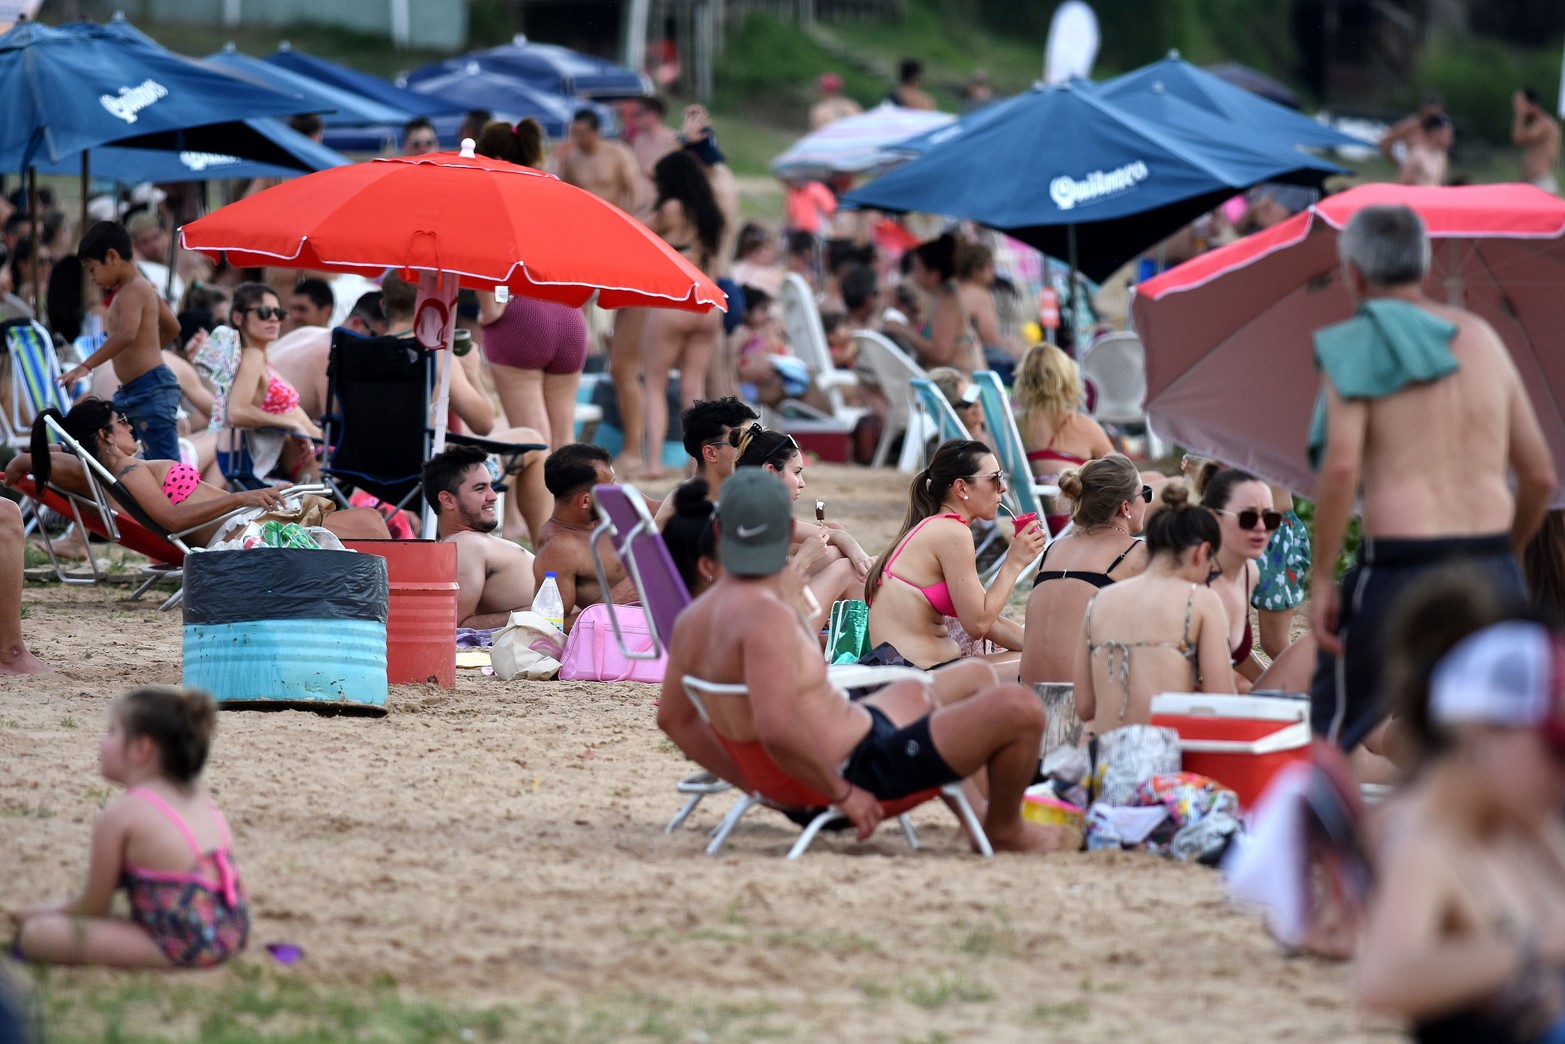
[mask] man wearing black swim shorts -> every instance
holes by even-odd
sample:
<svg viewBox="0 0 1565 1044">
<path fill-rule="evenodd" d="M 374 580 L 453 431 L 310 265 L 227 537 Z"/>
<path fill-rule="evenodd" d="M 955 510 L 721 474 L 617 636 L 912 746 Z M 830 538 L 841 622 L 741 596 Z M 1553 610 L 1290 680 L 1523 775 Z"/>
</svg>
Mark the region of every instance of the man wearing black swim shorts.
<svg viewBox="0 0 1565 1044">
<path fill-rule="evenodd" d="M 793 501 L 782 481 L 762 468 L 741 468 L 724 483 L 718 506 L 719 553 L 724 575 L 681 614 L 674 630 L 658 714 L 658 726 L 692 759 L 723 779 L 747 788 L 744 775 L 717 737 L 738 743 L 760 742 L 782 770 L 832 801 L 866 838 L 883 816 L 881 802 L 968 778 L 983 767 L 988 783 L 987 806 L 978 808 L 991 844 L 996 850 L 1045 851 L 1060 847 L 1062 833 L 1021 818 L 1022 793 L 1034 777 L 1044 724 L 1042 705 L 1031 691 L 1017 684 L 999 685 L 992 667 L 976 660 L 949 667 L 924 679 L 899 681 L 855 703 L 830 684 L 817 638 L 800 613 L 804 577 L 788 563 Z M 710 682 L 746 685 L 749 700 L 726 699 L 710 703 L 711 724 L 700 719 L 681 682 L 688 673 Z"/>
<path fill-rule="evenodd" d="M 1338 241 L 1343 279 L 1358 311 L 1354 319 L 1316 332 L 1315 355 L 1322 372 L 1323 425 L 1319 411 L 1309 447 L 1318 467 L 1310 619 L 1320 650 L 1311 694 L 1314 730 L 1350 751 L 1361 743 L 1378 750 L 1377 728 L 1387 715 L 1381 690 L 1386 618 L 1407 587 L 1422 576 L 1460 563 L 1476 569 L 1500 594 L 1520 599 L 1525 592 L 1516 557 L 1540 524 L 1555 486 L 1555 470 L 1537 419 L 1510 355 L 1490 325 L 1471 313 L 1432 302 L 1422 294 L 1431 248 L 1421 218 L 1405 206 L 1365 207 L 1351 219 Z M 1355 503 L 1361 495 L 1363 539 L 1357 561 L 1338 590 L 1334 575 Z"/>
</svg>

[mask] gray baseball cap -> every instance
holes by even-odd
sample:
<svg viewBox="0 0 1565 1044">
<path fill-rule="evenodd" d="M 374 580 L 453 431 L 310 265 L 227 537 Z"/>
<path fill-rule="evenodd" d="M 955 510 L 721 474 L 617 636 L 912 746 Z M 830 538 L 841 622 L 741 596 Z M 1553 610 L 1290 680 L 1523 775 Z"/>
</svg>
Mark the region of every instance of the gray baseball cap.
<svg viewBox="0 0 1565 1044">
<path fill-rule="evenodd" d="M 741 576 L 765 577 L 778 573 L 786 563 L 792 535 L 792 498 L 781 478 L 759 467 L 741 467 L 722 483 L 719 499 L 720 539 L 719 553 L 722 566 L 726 572 Z"/>
</svg>

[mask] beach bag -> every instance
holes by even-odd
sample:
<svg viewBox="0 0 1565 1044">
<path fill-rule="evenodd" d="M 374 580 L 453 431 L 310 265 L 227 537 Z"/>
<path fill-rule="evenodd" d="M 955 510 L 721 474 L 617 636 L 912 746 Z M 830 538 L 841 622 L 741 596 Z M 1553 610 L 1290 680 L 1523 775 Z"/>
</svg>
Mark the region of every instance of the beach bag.
<svg viewBox="0 0 1565 1044">
<path fill-rule="evenodd" d="M 1181 753 L 1178 732 L 1168 727 L 1134 724 L 1119 727 L 1097 738 L 1094 743 L 1093 792 L 1096 800 L 1111 805 L 1138 805 L 1137 791 L 1141 784 L 1155 776 L 1177 773 L 1182 769 Z"/>
<path fill-rule="evenodd" d="M 507 681 L 521 675 L 527 680 L 547 680 L 555 677 L 560 668 L 564 635 L 540 615 L 530 610 L 518 610 L 511 613 L 506 625 L 494 634 L 491 649 L 491 663 L 498 677 Z"/>
<path fill-rule="evenodd" d="M 864 600 L 839 600 L 833 604 L 830 615 L 827 654 L 828 662 L 834 665 L 858 663 L 864 655 L 871 651 L 869 639 L 869 607 Z"/>
<path fill-rule="evenodd" d="M 585 608 L 576 621 L 565 643 L 559 674 L 560 680 L 631 681 L 658 684 L 663 682 L 667 664 L 666 650 L 655 659 L 633 659 L 627 656 L 616 638 L 611 612 L 616 619 L 626 648 L 637 654 L 650 653 L 656 646 L 641 607 L 598 603 Z"/>
</svg>

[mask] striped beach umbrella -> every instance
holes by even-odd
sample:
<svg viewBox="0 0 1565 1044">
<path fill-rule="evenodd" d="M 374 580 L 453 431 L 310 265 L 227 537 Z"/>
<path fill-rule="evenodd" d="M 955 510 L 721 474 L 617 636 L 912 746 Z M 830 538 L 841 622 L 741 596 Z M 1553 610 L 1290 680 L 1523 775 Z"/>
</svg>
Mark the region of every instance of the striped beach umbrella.
<svg viewBox="0 0 1565 1044">
<path fill-rule="evenodd" d="M 778 178 L 818 180 L 837 174 L 862 174 L 885 169 L 907 158 L 893 148 L 900 143 L 952 123 L 956 118 L 951 114 L 909 109 L 885 103 L 868 111 L 835 121 L 806 135 L 771 162 L 771 169 Z"/>
</svg>

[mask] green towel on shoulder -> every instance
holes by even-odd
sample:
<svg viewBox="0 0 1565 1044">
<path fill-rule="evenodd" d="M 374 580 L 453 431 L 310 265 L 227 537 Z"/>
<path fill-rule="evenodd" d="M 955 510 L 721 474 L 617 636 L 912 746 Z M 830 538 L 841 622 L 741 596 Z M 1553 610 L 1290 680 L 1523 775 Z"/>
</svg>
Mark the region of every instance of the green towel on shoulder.
<svg viewBox="0 0 1565 1044">
<path fill-rule="evenodd" d="M 1313 334 L 1317 366 L 1343 399 L 1374 399 L 1390 395 L 1408 384 L 1434 380 L 1454 372 L 1459 367 L 1448 346 L 1458 330 L 1455 325 L 1414 304 L 1402 300 L 1380 299 L 1365 301 L 1352 319 L 1322 329 Z M 1312 466 L 1318 467 L 1326 439 L 1324 387 L 1316 400 L 1309 433 L 1308 452 Z"/>
</svg>

